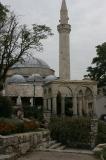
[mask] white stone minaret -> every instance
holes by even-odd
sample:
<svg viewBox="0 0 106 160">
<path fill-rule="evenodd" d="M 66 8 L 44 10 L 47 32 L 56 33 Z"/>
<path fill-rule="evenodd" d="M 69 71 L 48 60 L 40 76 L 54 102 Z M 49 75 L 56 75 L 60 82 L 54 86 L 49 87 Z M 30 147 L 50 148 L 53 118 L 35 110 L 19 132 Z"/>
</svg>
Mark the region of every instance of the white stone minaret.
<svg viewBox="0 0 106 160">
<path fill-rule="evenodd" d="M 62 0 L 62 4 L 60 12 L 60 22 L 59 20 L 60 24 L 57 27 L 59 34 L 59 76 L 61 80 L 70 80 L 70 39 L 69 37 L 71 29 L 71 25 L 68 24 L 68 20 L 69 20 L 68 16 L 68 12 L 66 4 L 66 1 L 64 0 Z"/>
</svg>

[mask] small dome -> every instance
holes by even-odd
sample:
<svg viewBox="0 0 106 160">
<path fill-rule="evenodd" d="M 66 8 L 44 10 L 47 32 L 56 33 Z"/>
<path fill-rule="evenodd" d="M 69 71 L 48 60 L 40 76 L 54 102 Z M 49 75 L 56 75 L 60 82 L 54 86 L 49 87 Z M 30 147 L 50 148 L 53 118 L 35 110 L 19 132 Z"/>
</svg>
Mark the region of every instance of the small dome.
<svg viewBox="0 0 106 160">
<path fill-rule="evenodd" d="M 25 83 L 26 82 L 24 77 L 21 75 L 13 75 L 13 76 L 9 78 L 7 83 Z"/>
<path fill-rule="evenodd" d="M 48 64 L 44 61 L 41 59 L 33 57 L 28 58 L 24 59 L 24 61 L 23 62 L 19 62 L 12 66 L 12 68 L 50 68 Z"/>
<path fill-rule="evenodd" d="M 57 77 L 53 75 L 50 75 L 45 78 L 45 82 L 49 82 L 52 81 L 57 80 Z"/>
<path fill-rule="evenodd" d="M 29 76 L 27 80 L 27 82 L 42 82 L 43 80 L 43 78 L 39 75 L 41 74 L 34 74 L 30 76 Z"/>
</svg>

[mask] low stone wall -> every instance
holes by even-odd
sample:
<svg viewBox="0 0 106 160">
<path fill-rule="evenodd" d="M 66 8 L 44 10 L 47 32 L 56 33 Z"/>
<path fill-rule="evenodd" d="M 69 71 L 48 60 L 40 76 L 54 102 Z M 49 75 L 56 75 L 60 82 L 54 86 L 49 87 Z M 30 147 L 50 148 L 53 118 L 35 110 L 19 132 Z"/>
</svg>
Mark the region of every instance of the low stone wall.
<svg viewBox="0 0 106 160">
<path fill-rule="evenodd" d="M 45 131 L 35 132 L 25 133 L 21 134 L 17 134 L 9 136 L 1 136 L 0 134 L 0 154 L 6 155 L 7 154 L 11 154 L 16 153 L 14 154 L 18 157 L 35 148 L 40 144 L 44 142 L 45 141 L 49 141 L 50 139 L 50 135 L 48 130 L 43 130 Z"/>
</svg>

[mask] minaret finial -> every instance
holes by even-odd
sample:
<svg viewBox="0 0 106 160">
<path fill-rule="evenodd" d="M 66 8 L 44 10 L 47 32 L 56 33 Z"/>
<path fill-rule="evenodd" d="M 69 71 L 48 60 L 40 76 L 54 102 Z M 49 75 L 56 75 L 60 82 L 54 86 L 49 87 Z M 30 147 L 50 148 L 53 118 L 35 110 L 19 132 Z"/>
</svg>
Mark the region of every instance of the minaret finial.
<svg viewBox="0 0 106 160">
<path fill-rule="evenodd" d="M 67 10 L 66 1 L 64 0 L 62 0 L 62 3 L 61 10 Z"/>
<path fill-rule="evenodd" d="M 62 0 L 62 3 L 60 13 L 60 23 L 63 24 L 68 24 L 68 18 L 69 20 L 68 16 L 68 12 L 66 2 L 65 0 Z"/>
</svg>

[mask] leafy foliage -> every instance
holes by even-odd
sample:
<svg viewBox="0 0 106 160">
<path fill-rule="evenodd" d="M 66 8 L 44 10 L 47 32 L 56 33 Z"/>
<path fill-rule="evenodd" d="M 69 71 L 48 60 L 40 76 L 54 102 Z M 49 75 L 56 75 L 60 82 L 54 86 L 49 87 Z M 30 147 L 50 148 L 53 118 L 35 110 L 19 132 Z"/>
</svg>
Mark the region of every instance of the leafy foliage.
<svg viewBox="0 0 106 160">
<path fill-rule="evenodd" d="M 12 113 L 12 105 L 10 99 L 8 97 L 4 97 L 0 96 L 0 117 L 7 117 L 7 118 L 11 117 Z"/>
<path fill-rule="evenodd" d="M 54 140 L 56 140 L 69 147 L 85 148 L 89 148 L 90 146 L 90 126 L 91 122 L 90 119 L 86 118 L 76 118 L 72 117 L 74 118 L 55 118 L 51 119 L 51 121 L 49 125 L 51 136 Z"/>
<path fill-rule="evenodd" d="M 14 119 L 0 118 L 0 134 L 3 135 L 8 135 L 17 133 L 21 133 L 35 131 L 39 128 L 39 123 L 37 121 L 33 120 L 24 120 Z"/>
<path fill-rule="evenodd" d="M 106 122 L 100 121 L 99 121 L 98 125 L 98 129 L 97 142 L 95 143 L 99 144 L 102 143 L 106 143 Z"/>
<path fill-rule="evenodd" d="M 37 119 L 38 121 L 42 121 L 43 119 L 43 109 L 41 109 L 43 108 L 39 109 L 35 106 L 29 107 L 31 106 L 25 106 L 23 107 L 24 117 L 28 118 L 32 118 L 32 117 Z"/>
<path fill-rule="evenodd" d="M 98 85 L 99 87 L 104 86 L 106 85 L 106 42 L 100 45 L 96 46 L 97 57 L 94 57 L 92 61 L 92 65 L 94 65 L 93 67 L 91 66 L 87 68 L 88 75 L 85 75 L 91 78 L 92 80 L 96 80 L 98 83 Z"/>
</svg>

